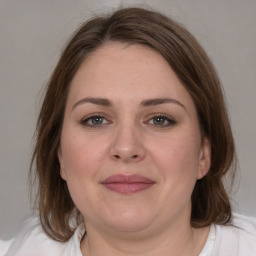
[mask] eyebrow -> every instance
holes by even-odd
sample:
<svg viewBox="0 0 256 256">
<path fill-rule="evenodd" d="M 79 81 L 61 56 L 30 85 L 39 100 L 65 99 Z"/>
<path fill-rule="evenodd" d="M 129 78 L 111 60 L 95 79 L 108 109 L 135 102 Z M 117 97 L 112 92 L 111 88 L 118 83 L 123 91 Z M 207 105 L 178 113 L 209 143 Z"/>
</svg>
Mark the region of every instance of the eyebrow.
<svg viewBox="0 0 256 256">
<path fill-rule="evenodd" d="M 157 98 L 153 99 L 148 99 L 144 100 L 139 104 L 144 107 L 153 106 L 169 103 L 173 103 L 178 105 L 185 109 L 186 109 L 184 105 L 179 101 L 175 99 L 171 98 Z M 80 100 L 73 105 L 72 110 L 79 105 L 81 105 L 85 103 L 91 103 L 97 105 L 103 106 L 110 107 L 113 105 L 110 100 L 103 98 L 98 98 L 88 97 Z"/>
<path fill-rule="evenodd" d="M 108 107 L 112 106 L 112 102 L 111 104 L 110 100 L 103 98 L 98 98 L 86 97 L 88 98 L 84 98 L 80 100 L 73 105 L 72 110 L 79 105 L 86 103 L 90 103 L 102 106 L 106 106 Z"/>
<path fill-rule="evenodd" d="M 179 101 L 175 99 L 171 98 L 157 98 L 155 99 L 151 99 L 143 100 L 140 105 L 147 107 L 148 106 L 153 106 L 163 104 L 170 103 L 174 103 L 184 108 L 185 110 L 185 106 Z"/>
</svg>

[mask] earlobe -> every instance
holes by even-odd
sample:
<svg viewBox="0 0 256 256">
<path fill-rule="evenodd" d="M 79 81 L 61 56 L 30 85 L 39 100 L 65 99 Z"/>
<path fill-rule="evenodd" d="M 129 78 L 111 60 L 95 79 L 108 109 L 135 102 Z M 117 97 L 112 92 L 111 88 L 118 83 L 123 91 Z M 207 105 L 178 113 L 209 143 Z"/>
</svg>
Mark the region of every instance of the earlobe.
<svg viewBox="0 0 256 256">
<path fill-rule="evenodd" d="M 204 177 L 208 172 L 210 168 L 211 164 L 211 144 L 208 138 L 205 137 L 203 140 L 200 151 L 199 162 L 198 174 L 197 178 L 200 179 Z"/>
<path fill-rule="evenodd" d="M 66 180 L 66 177 L 64 169 L 64 164 L 63 160 L 61 147 L 59 147 L 58 152 L 58 158 L 60 166 L 60 174 L 63 180 Z"/>
</svg>

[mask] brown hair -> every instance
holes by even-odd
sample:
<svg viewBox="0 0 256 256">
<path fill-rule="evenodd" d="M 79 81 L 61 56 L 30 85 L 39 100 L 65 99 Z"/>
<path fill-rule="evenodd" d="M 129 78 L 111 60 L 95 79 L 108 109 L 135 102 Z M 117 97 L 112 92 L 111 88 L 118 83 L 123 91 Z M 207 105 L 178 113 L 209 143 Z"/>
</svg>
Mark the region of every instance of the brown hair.
<svg viewBox="0 0 256 256">
<path fill-rule="evenodd" d="M 201 227 L 216 223 L 226 224 L 231 220 L 231 209 L 230 202 L 224 187 L 222 178 L 228 171 L 234 161 L 234 143 L 220 83 L 213 66 L 203 49 L 192 35 L 182 26 L 170 19 L 156 12 L 139 8 L 126 8 L 117 11 L 110 15 L 94 18 L 83 24 L 71 39 L 64 50 L 56 67 L 50 79 L 37 124 L 37 139 L 31 163 L 30 174 L 35 170 L 34 174 L 38 182 L 37 199 L 41 223 L 46 233 L 55 240 L 66 241 L 72 236 L 75 227 L 82 221 L 82 217 L 71 199 L 66 183 L 60 176 L 60 167 L 57 155 L 61 134 L 64 111 L 70 84 L 79 67 L 85 58 L 93 51 L 107 42 L 112 41 L 148 46 L 158 52 L 165 58 L 193 99 L 196 107 L 203 135 L 207 137 L 211 143 L 211 166 L 207 175 L 196 183 L 192 196 L 192 202 L 191 225 L 195 227 Z M 35 168 L 31 167 L 35 164 Z"/>
</svg>

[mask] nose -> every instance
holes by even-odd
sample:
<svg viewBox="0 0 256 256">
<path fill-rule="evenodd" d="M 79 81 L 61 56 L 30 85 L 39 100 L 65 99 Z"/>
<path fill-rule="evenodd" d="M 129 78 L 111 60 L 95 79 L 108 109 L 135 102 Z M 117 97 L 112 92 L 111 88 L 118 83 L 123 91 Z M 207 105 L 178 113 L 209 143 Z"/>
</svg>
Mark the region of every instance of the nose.
<svg viewBox="0 0 256 256">
<path fill-rule="evenodd" d="M 112 136 L 112 141 L 110 151 L 110 156 L 113 160 L 118 161 L 126 162 L 127 163 L 134 162 L 138 162 L 144 159 L 146 155 L 146 151 L 144 146 L 143 143 L 143 137 L 141 133 L 134 127 L 129 127 L 124 125 L 119 127 L 118 127 Z"/>
</svg>

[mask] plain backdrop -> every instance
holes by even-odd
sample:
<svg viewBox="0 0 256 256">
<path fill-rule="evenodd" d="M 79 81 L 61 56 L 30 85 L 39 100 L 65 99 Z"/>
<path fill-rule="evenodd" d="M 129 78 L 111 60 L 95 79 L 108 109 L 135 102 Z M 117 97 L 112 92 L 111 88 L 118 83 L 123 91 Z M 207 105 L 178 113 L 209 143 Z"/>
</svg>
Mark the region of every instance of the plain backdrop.
<svg viewBox="0 0 256 256">
<path fill-rule="evenodd" d="M 240 183 L 239 190 L 231 195 L 235 211 L 249 215 L 256 216 L 256 171 L 255 167 L 256 151 L 256 41 L 256 0 L 161 0 L 141 1 L 95 0 L 0 0 L 0 238 L 5 239 L 11 238 L 19 229 L 23 223 L 32 213 L 28 197 L 27 177 L 33 145 L 33 135 L 40 106 L 43 89 L 56 63 L 65 42 L 80 23 L 95 14 L 108 12 L 121 5 L 128 6 L 136 4 L 138 6 L 149 6 L 171 17 L 184 24 L 196 37 L 206 50 L 216 67 L 225 90 L 239 159 Z"/>
</svg>

